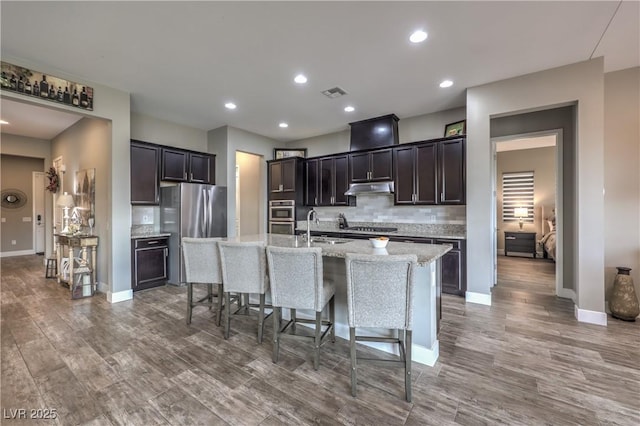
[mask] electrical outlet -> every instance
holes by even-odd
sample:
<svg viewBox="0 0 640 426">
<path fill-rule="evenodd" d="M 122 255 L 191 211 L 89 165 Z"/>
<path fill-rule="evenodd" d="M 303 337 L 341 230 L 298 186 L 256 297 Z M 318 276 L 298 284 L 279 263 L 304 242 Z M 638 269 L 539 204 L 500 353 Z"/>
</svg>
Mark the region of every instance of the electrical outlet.
<svg viewBox="0 0 640 426">
<path fill-rule="evenodd" d="M 11 240 L 11 244 L 14 245 L 18 244 L 17 243 L 17 241 L 15 240 Z"/>
<path fill-rule="evenodd" d="M 149 222 L 149 217 L 148 215 L 144 215 L 143 214 L 142 219 L 143 224 L 148 224 Z"/>
</svg>

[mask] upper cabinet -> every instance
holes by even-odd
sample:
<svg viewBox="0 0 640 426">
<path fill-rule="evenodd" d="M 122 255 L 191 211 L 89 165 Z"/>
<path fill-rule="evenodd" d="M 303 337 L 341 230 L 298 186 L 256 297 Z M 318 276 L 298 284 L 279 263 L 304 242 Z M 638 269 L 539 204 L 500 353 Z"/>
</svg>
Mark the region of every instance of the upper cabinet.
<svg viewBox="0 0 640 426">
<path fill-rule="evenodd" d="M 215 184 L 215 156 L 210 154 L 194 152 L 190 151 L 172 148 L 162 148 L 162 157 L 161 180 L 180 182 L 188 182 L 210 184 Z"/>
<path fill-rule="evenodd" d="M 295 157 L 284 159 L 272 160 L 268 162 L 268 166 L 269 174 L 268 178 L 269 198 L 277 200 L 280 199 L 288 199 L 297 200 L 297 204 L 302 202 L 304 169 L 303 159 Z"/>
<path fill-rule="evenodd" d="M 348 162 L 348 155 L 338 155 L 318 159 L 318 200 L 317 205 L 322 206 L 349 205 L 349 198 L 345 193 L 348 189 L 349 185 Z"/>
<path fill-rule="evenodd" d="M 131 153 L 131 204 L 136 205 L 159 205 L 159 178 L 160 148 L 154 145 L 132 140 L 130 149 Z"/>
<path fill-rule="evenodd" d="M 390 148 L 377 150 L 355 153 L 349 155 L 350 167 L 350 182 L 353 183 L 383 181 L 388 181 L 393 179 L 393 150 Z"/>
<path fill-rule="evenodd" d="M 305 162 L 305 179 L 304 204 L 307 206 L 318 206 L 319 186 L 319 159 L 310 159 Z"/>
<path fill-rule="evenodd" d="M 394 148 L 395 192 L 395 204 L 400 205 L 418 204 L 425 205 L 448 205 L 465 204 L 465 138 L 398 146 Z"/>
</svg>

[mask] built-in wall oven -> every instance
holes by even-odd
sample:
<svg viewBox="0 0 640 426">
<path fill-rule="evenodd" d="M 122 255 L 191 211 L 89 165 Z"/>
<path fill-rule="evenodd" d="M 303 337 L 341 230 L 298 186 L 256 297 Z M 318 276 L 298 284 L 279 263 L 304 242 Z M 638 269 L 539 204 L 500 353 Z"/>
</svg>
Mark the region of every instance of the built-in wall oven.
<svg viewBox="0 0 640 426">
<path fill-rule="evenodd" d="M 282 234 L 288 234 L 293 235 L 295 231 L 295 200 L 273 200 L 269 202 L 269 233 Z"/>
</svg>

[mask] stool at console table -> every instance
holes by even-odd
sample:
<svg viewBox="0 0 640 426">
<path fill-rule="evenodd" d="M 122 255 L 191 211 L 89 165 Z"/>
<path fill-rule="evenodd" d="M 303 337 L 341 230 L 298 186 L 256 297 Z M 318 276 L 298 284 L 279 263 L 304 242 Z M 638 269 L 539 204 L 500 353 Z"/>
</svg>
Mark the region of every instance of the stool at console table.
<svg viewBox="0 0 640 426">
<path fill-rule="evenodd" d="M 57 240 L 57 252 L 58 274 L 57 279 L 58 283 L 65 282 L 69 285 L 71 292 L 73 288 L 74 249 L 80 249 L 80 258 L 89 263 L 91 270 L 91 284 L 95 290 L 97 283 L 97 255 L 98 237 L 93 235 L 78 235 L 56 234 Z M 69 266 L 68 280 L 63 280 L 62 258 L 68 258 Z M 67 256 L 63 255 L 65 247 L 67 250 Z"/>
</svg>

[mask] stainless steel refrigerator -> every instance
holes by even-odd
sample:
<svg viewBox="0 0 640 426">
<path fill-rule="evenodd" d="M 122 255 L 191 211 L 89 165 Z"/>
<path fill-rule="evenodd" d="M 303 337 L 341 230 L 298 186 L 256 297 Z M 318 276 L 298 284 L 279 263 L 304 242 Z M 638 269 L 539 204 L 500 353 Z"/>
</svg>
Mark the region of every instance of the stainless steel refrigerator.
<svg viewBox="0 0 640 426">
<path fill-rule="evenodd" d="M 169 263 L 168 267 L 169 283 L 179 285 L 185 282 L 184 266 L 181 242 L 183 237 L 227 237 L 227 188 L 222 186 L 185 183 L 181 183 L 174 186 L 161 187 L 160 202 L 160 214 L 161 232 L 171 234 L 169 238 Z"/>
</svg>

